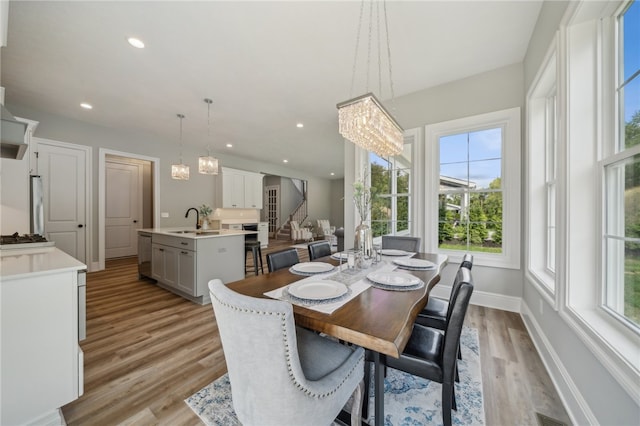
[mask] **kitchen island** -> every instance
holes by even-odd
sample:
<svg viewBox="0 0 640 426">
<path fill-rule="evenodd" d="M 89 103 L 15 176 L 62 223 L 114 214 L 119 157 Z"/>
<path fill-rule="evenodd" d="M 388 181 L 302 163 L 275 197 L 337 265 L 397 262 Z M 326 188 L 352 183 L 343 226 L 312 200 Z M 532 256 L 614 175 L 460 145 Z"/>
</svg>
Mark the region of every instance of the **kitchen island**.
<svg viewBox="0 0 640 426">
<path fill-rule="evenodd" d="M 83 392 L 83 353 L 79 345 L 79 320 L 84 320 L 84 307 L 80 308 L 80 292 L 86 266 L 54 246 L 0 250 L 1 348 L 1 410 L 0 425 L 25 424 L 63 424 L 60 407 L 78 398 Z"/>
<path fill-rule="evenodd" d="M 215 277 L 226 283 L 243 279 L 245 275 L 244 235 L 257 233 L 253 231 L 231 230 L 200 230 L 180 228 L 148 228 L 138 230 L 139 236 L 151 237 L 151 259 L 150 278 L 156 280 L 159 286 L 194 302 L 201 304 L 210 303 L 208 288 L 208 282 Z M 138 253 L 146 252 L 143 247 L 139 247 Z M 144 241 L 145 237 L 138 240 Z"/>
</svg>

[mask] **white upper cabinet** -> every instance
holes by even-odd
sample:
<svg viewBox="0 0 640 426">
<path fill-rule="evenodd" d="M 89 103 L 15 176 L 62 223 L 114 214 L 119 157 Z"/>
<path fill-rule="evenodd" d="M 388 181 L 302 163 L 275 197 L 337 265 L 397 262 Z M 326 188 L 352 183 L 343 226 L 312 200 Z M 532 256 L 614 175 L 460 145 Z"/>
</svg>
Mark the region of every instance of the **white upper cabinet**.
<svg viewBox="0 0 640 426">
<path fill-rule="evenodd" d="M 263 174 L 222 167 L 222 181 L 221 208 L 249 208 L 262 209 L 263 178 Z"/>
</svg>

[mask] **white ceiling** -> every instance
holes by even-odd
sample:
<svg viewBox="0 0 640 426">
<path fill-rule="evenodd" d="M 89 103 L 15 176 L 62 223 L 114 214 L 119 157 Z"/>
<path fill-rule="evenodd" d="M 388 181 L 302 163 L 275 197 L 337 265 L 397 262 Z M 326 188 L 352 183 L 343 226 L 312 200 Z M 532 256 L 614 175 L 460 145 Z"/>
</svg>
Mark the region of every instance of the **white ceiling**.
<svg viewBox="0 0 640 426">
<path fill-rule="evenodd" d="M 48 2 L 14 1 L 10 2 L 8 45 L 2 49 L 2 84 L 6 89 L 6 103 L 21 105 L 104 126 L 145 131 L 162 137 L 165 142 L 177 144 L 179 123 L 176 113 L 185 114 L 183 143 L 206 146 L 206 97 L 212 98 L 212 152 L 227 152 L 226 143 L 233 143 L 232 154 L 281 165 L 286 157 L 289 167 L 321 177 L 343 176 L 343 139 L 338 135 L 336 103 L 365 92 L 365 57 L 367 34 L 361 36 L 360 60 L 353 94 L 350 89 L 360 1 L 232 2 Z M 522 61 L 541 6 L 541 1 L 426 1 L 416 2 L 394 1 L 387 3 L 395 97 Z M 136 35 L 146 43 L 146 49 L 133 49 L 124 38 Z M 373 59 L 370 88 L 377 92 L 377 60 Z M 388 77 L 383 76 L 382 99 L 390 99 Z M 83 100 L 95 106 L 91 112 L 78 107 Z M 303 129 L 296 128 L 297 121 L 305 124 Z"/>
</svg>

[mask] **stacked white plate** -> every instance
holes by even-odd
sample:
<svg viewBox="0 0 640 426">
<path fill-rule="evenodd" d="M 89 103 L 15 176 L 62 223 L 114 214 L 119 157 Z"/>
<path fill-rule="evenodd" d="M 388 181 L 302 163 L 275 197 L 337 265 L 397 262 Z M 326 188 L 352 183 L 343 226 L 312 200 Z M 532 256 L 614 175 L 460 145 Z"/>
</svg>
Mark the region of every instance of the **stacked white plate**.
<svg viewBox="0 0 640 426">
<path fill-rule="evenodd" d="M 407 258 L 397 259 L 393 260 L 393 263 L 404 269 L 417 270 L 431 270 L 436 268 L 436 265 L 432 262 L 423 259 Z"/>
<path fill-rule="evenodd" d="M 338 299 L 347 294 L 348 290 L 347 286 L 338 282 L 330 280 L 324 280 L 310 281 L 304 280 L 299 282 L 291 284 L 287 289 L 288 293 L 295 298 L 307 301 L 322 301 Z"/>
<path fill-rule="evenodd" d="M 305 275 L 311 275 L 329 272 L 333 270 L 334 266 L 328 263 L 322 262 L 302 262 L 294 265 L 290 268 L 291 272 L 300 274 Z"/>
<path fill-rule="evenodd" d="M 348 256 L 348 253 L 346 252 L 336 252 L 331 255 L 331 258 L 337 260 L 347 260 Z"/>
<path fill-rule="evenodd" d="M 407 256 L 412 254 L 411 252 L 403 251 L 405 250 L 391 249 L 382 249 L 381 248 L 380 253 L 385 256 Z"/>
<path fill-rule="evenodd" d="M 387 272 L 376 271 L 378 272 L 373 272 L 367 275 L 367 278 L 372 282 L 379 285 L 383 288 L 408 290 L 421 287 L 422 281 L 417 277 L 408 273 L 395 271 Z"/>
</svg>

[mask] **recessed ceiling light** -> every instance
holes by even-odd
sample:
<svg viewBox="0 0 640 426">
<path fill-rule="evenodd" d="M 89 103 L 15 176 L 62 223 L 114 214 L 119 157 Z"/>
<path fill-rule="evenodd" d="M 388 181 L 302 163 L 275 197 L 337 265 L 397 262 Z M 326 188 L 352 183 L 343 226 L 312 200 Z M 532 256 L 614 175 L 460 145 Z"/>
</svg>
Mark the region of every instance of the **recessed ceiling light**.
<svg viewBox="0 0 640 426">
<path fill-rule="evenodd" d="M 93 108 L 91 104 L 84 102 L 80 104 L 81 107 L 85 109 L 91 110 Z"/>
<path fill-rule="evenodd" d="M 302 123 L 297 123 L 296 126 L 298 128 L 303 128 L 304 126 L 304 124 Z"/>
<path fill-rule="evenodd" d="M 144 42 L 137 38 L 133 37 L 131 37 L 127 38 L 127 40 L 130 45 L 136 48 L 143 49 L 145 46 Z"/>
<path fill-rule="evenodd" d="M 333 172 L 331 172 L 330 175 L 333 176 L 336 174 Z"/>
<path fill-rule="evenodd" d="M 283 161 L 284 163 L 288 163 L 289 160 L 285 159 Z"/>
<path fill-rule="evenodd" d="M 230 143 L 228 143 L 227 142 L 226 147 L 230 148 L 234 146 Z"/>
</svg>

